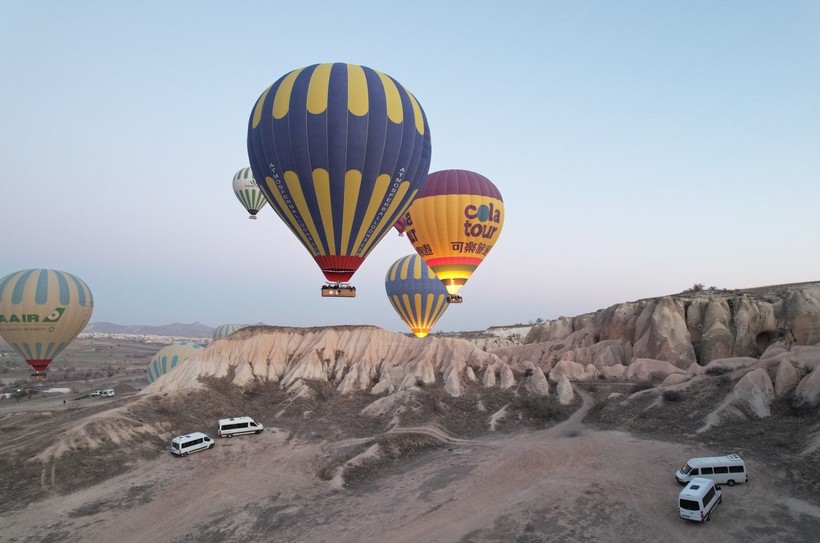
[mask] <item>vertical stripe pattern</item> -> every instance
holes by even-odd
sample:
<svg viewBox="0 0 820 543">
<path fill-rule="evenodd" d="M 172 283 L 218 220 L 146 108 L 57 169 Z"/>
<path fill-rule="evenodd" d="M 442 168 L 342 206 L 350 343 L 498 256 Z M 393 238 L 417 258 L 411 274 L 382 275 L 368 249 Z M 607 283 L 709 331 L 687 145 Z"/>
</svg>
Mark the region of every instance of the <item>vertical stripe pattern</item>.
<svg viewBox="0 0 820 543">
<path fill-rule="evenodd" d="M 390 266 L 385 277 L 385 287 L 388 298 L 391 304 L 400 317 L 417 337 L 425 337 L 448 307 L 447 298 L 448 292 L 441 282 L 418 254 L 413 254 L 399 259 Z"/>
<path fill-rule="evenodd" d="M 222 338 L 226 337 L 230 335 L 234 332 L 243 327 L 238 324 L 223 324 L 215 329 L 212 339 L 215 341 Z"/>
<path fill-rule="evenodd" d="M 43 372 L 48 365 L 87 325 L 93 311 L 93 297 L 87 285 L 73 274 L 51 269 L 30 269 L 12 273 L 0 279 L 0 335 L 21 354 L 36 371 Z"/>
<path fill-rule="evenodd" d="M 172 343 L 161 349 L 156 353 L 149 363 L 147 369 L 147 377 L 150 384 L 161 376 L 166 374 L 188 360 L 203 349 L 201 345 L 192 342 L 183 341 Z"/>
<path fill-rule="evenodd" d="M 268 202 L 253 176 L 252 172 L 250 168 L 243 168 L 234 175 L 232 183 L 234 193 L 245 209 L 249 212 L 251 216 L 255 216 Z"/>
<path fill-rule="evenodd" d="M 401 85 L 389 76 L 366 67 L 351 64 L 336 63 L 314 65 L 287 73 L 261 95 L 251 114 L 248 131 L 248 153 L 253 174 L 274 210 L 312 255 L 329 281 L 347 281 L 377 244 L 408 208 L 427 175 L 431 157 L 431 139 L 426 118 L 416 99 Z"/>
</svg>

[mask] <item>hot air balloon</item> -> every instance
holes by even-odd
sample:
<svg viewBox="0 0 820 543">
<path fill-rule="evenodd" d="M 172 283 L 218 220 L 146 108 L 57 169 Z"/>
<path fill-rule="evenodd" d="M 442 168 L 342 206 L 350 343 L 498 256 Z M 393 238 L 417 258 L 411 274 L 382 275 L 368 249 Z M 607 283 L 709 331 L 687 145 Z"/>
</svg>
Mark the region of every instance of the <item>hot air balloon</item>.
<svg viewBox="0 0 820 543">
<path fill-rule="evenodd" d="M 34 378 L 44 378 L 47 366 L 87 325 L 93 310 L 93 297 L 87 285 L 73 274 L 49 269 L 29 269 L 12 273 L 0 279 L 0 335 L 35 369 Z"/>
<path fill-rule="evenodd" d="M 250 213 L 249 219 L 256 220 L 256 215 L 267 203 L 265 196 L 259 188 L 253 176 L 250 168 L 243 168 L 236 173 L 233 178 L 233 191 L 246 210 Z"/>
<path fill-rule="evenodd" d="M 230 335 L 234 332 L 243 327 L 238 324 L 223 324 L 215 329 L 213 336 L 213 341 L 226 337 Z"/>
<path fill-rule="evenodd" d="M 251 113 L 248 132 L 248 152 L 252 170 L 273 209 L 311 254 L 328 281 L 322 289 L 322 296 L 355 296 L 355 289 L 346 284 L 368 255 L 407 209 L 424 181 L 431 159 L 430 131 L 423 110 L 413 95 L 391 77 L 367 67 L 352 64 L 328 63 L 297 69 L 283 76 L 262 93 Z"/>
<path fill-rule="evenodd" d="M 388 270 L 385 279 L 385 288 L 389 299 L 394 309 L 417 337 L 421 338 L 426 336 L 448 307 L 447 298 L 448 292 L 441 282 L 418 254 L 413 254 L 402 258 L 393 263 Z"/>
<path fill-rule="evenodd" d="M 171 343 L 159 350 L 148 364 L 147 375 L 150 384 L 161 376 L 166 374 L 188 360 L 188 359 L 202 350 L 203 346 L 192 342 L 183 341 Z"/>
<path fill-rule="evenodd" d="M 504 205 L 500 193 L 493 183 L 480 174 L 464 170 L 446 170 L 432 173 L 427 178 L 424 185 L 404 217 L 406 234 L 419 255 L 421 255 L 450 293 L 449 301 L 455 303 L 463 301 L 457 293 L 484 259 L 498 240 L 504 221 Z"/>
</svg>

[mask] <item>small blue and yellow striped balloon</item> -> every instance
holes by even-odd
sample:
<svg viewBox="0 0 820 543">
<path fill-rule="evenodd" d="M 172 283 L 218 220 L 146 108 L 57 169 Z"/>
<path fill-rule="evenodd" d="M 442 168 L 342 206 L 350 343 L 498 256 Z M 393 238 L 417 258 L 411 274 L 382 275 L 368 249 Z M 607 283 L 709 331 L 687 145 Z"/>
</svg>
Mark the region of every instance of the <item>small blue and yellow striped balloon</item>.
<svg viewBox="0 0 820 543">
<path fill-rule="evenodd" d="M 447 298 L 448 294 L 447 290 L 435 274 L 418 254 L 414 254 L 403 257 L 390 266 L 385 278 L 385 288 L 391 304 L 402 319 L 417 337 L 425 337 L 448 307 Z"/>
</svg>

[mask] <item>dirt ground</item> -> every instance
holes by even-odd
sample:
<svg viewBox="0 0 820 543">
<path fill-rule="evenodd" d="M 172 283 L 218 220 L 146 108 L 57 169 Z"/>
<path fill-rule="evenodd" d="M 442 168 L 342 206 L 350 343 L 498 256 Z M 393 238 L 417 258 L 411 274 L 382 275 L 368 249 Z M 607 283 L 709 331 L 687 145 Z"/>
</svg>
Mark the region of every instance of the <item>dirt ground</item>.
<svg viewBox="0 0 820 543">
<path fill-rule="evenodd" d="M 531 397 L 522 390 L 488 391 L 475 386 L 455 400 L 433 385 L 407 395 L 399 405 L 373 416 L 360 414 L 376 398 L 366 393 L 340 397 L 330 385 L 311 384 L 312 394 L 296 398 L 270 384 L 243 391 L 216 379 L 203 391 L 145 398 L 131 390 L 109 400 L 83 399 L 72 409 L 53 397 L 0 403 L 0 450 L 6 467 L 0 475 L 0 540 L 9 542 L 118 541 L 215 542 L 219 541 L 402 542 L 690 541 L 694 536 L 702 540 L 747 541 L 815 541 L 820 527 L 820 497 L 810 486 L 795 485 L 791 473 L 757 454 L 746 455 L 751 482 L 724 489 L 724 499 L 710 522 L 702 525 L 679 519 L 675 502 L 680 489 L 673 472 L 689 457 L 736 452 L 717 436 L 672 439 L 667 425 L 636 426 L 648 404 L 637 402 L 628 416 L 614 417 L 612 403 L 604 400 L 616 388 L 577 390 L 584 400 L 564 408 L 551 399 Z M 199 429 L 213 434 L 217 417 L 248 414 L 267 426 L 263 434 L 217 440 L 215 448 L 180 459 L 167 452 L 169 437 Z"/>
</svg>

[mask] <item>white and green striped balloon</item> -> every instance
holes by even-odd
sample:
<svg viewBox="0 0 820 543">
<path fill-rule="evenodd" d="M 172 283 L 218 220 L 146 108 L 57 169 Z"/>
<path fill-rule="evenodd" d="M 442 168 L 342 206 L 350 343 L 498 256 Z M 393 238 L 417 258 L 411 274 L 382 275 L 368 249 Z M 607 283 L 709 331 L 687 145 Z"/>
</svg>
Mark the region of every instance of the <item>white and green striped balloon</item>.
<svg viewBox="0 0 820 543">
<path fill-rule="evenodd" d="M 188 360 L 190 357 L 203 350 L 202 346 L 196 343 L 185 341 L 170 344 L 158 351 L 149 363 L 147 370 L 147 375 L 149 383 L 151 383 L 161 376 L 169 372 Z"/>
<path fill-rule="evenodd" d="M 216 328 L 213 335 L 213 340 L 215 341 L 221 339 L 230 335 L 241 328 L 243 327 L 238 324 L 224 324 Z"/>
<path fill-rule="evenodd" d="M 240 170 L 233 176 L 233 191 L 241 203 L 250 214 L 249 219 L 256 219 L 256 214 L 268 203 L 266 198 L 258 186 L 249 167 Z"/>
</svg>

